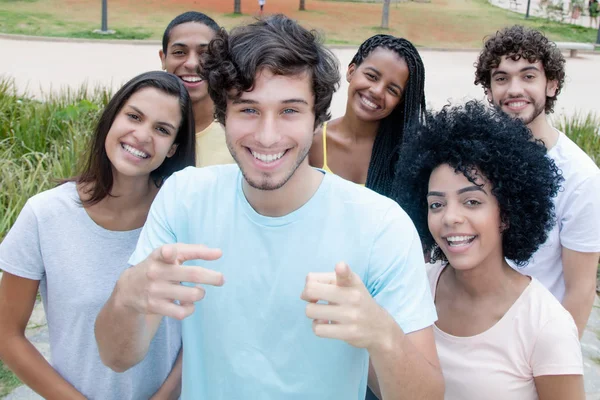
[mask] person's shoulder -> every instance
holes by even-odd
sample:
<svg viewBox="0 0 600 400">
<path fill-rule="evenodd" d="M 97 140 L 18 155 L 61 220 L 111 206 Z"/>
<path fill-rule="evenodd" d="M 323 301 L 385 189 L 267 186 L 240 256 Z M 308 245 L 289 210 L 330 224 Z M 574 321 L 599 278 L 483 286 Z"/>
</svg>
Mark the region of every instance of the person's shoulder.
<svg viewBox="0 0 600 400">
<path fill-rule="evenodd" d="M 332 183 L 331 196 L 337 199 L 347 208 L 357 212 L 365 214 L 369 218 L 373 220 L 385 217 L 386 220 L 397 219 L 410 221 L 410 219 L 397 202 L 370 189 L 350 181 L 344 179 L 334 174 L 327 174 Z"/>
<path fill-rule="evenodd" d="M 171 188 L 179 194 L 205 192 L 207 188 L 235 182 L 236 178 L 239 173 L 239 167 L 235 164 L 222 164 L 203 167 L 197 167 L 191 166 L 174 173 L 171 177 L 167 179 L 165 186 Z"/>
<path fill-rule="evenodd" d="M 28 201 L 28 203 L 36 214 L 59 212 L 62 210 L 74 207 L 79 205 L 79 196 L 77 192 L 76 182 L 70 181 L 39 193 L 31 197 Z"/>
<path fill-rule="evenodd" d="M 569 325 L 574 323 L 571 315 L 543 284 L 536 279 L 532 277 L 527 295 L 527 302 L 529 315 L 527 319 L 530 324 L 531 322 L 533 330 L 539 330 L 544 328 L 546 324 L 552 321 Z"/>
</svg>

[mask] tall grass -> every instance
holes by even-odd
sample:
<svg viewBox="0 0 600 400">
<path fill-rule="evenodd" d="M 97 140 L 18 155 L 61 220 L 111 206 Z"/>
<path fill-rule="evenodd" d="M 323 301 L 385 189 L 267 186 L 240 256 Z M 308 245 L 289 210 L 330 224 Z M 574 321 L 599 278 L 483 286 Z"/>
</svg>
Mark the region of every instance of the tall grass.
<svg viewBox="0 0 600 400">
<path fill-rule="evenodd" d="M 76 172 L 78 160 L 86 152 L 89 139 L 99 114 L 112 95 L 108 90 L 101 88 L 89 89 L 84 86 L 74 91 L 65 91 L 61 94 L 44 96 L 42 102 L 24 96 L 20 96 L 13 81 L 8 79 L 0 80 L 0 171 L 2 178 L 0 182 L 0 242 L 14 221 L 28 198 L 42 191 L 53 187 L 62 178 L 73 176 Z"/>
<path fill-rule="evenodd" d="M 568 136 L 593 159 L 596 164 L 600 167 L 600 116 L 593 113 L 585 114 L 578 113 L 571 117 L 560 116 L 558 120 L 557 128 L 562 131 Z"/>
</svg>

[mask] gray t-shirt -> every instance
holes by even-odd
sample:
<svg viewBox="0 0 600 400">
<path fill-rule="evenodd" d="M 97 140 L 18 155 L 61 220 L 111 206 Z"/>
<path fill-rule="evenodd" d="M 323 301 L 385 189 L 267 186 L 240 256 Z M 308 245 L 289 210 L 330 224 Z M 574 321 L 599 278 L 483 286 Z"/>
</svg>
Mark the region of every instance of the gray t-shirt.
<svg viewBox="0 0 600 400">
<path fill-rule="evenodd" d="M 167 318 L 163 320 L 144 360 L 124 373 L 115 373 L 101 363 L 94 335 L 94 325 L 96 317 L 110 295 L 119 276 L 128 265 L 127 261 L 135 248 L 141 229 L 120 232 L 107 230 L 95 224 L 80 204 L 75 184 L 71 182 L 39 194 L 28 200 L 17 220 L 0 246 L 0 268 L 14 275 L 40 281 L 40 290 L 48 322 L 52 366 L 69 382 L 89 399 L 147 399 L 158 390 L 170 372 L 181 345 L 181 330 L 179 321 Z"/>
</svg>

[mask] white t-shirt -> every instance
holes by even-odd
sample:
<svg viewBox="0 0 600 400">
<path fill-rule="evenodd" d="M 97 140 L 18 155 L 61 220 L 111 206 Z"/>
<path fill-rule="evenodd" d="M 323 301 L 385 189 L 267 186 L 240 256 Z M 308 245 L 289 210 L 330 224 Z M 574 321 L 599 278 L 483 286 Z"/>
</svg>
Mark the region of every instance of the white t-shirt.
<svg viewBox="0 0 600 400">
<path fill-rule="evenodd" d="M 549 234 L 546 241 L 531 258 L 527 266 L 521 267 L 512 266 L 521 273 L 534 277 L 542 283 L 561 303 L 565 293 L 565 286 L 562 261 L 562 247 L 581 252 L 600 252 L 600 171 L 590 157 L 562 132 L 558 132 L 559 136 L 557 143 L 548 152 L 548 156 L 552 158 L 561 171 L 564 178 L 561 189 L 555 199 L 556 224 Z"/>
<path fill-rule="evenodd" d="M 533 277 L 529 285 L 501 319 L 487 331 L 471 337 L 457 337 L 444 332 L 434 325 L 434 334 L 439 357 L 445 381 L 445 400 L 504 400 L 508 399 L 531 400 L 538 399 L 534 377 L 548 375 L 583 375 L 583 363 L 577 328 L 571 316 L 540 282 Z M 428 268 L 428 274 L 434 298 L 438 280 L 444 266 L 438 263 Z"/>
</svg>

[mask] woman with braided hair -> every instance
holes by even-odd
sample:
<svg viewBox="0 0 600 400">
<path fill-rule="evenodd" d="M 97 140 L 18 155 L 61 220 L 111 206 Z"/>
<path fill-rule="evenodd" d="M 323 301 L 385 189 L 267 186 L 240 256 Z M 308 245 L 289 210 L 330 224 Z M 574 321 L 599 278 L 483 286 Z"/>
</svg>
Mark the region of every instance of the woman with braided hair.
<svg viewBox="0 0 600 400">
<path fill-rule="evenodd" d="M 318 127 L 309 156 L 309 160 L 311 165 L 336 174 L 346 179 L 363 185 L 389 198 L 392 194 L 392 184 L 398 152 L 403 140 L 403 134 L 411 126 L 419 122 L 425 110 L 424 80 L 425 76 L 423 63 L 416 49 L 408 40 L 388 35 L 378 34 L 366 40 L 359 48 L 348 68 L 346 78 L 349 83 L 347 104 L 345 115 Z"/>
</svg>

